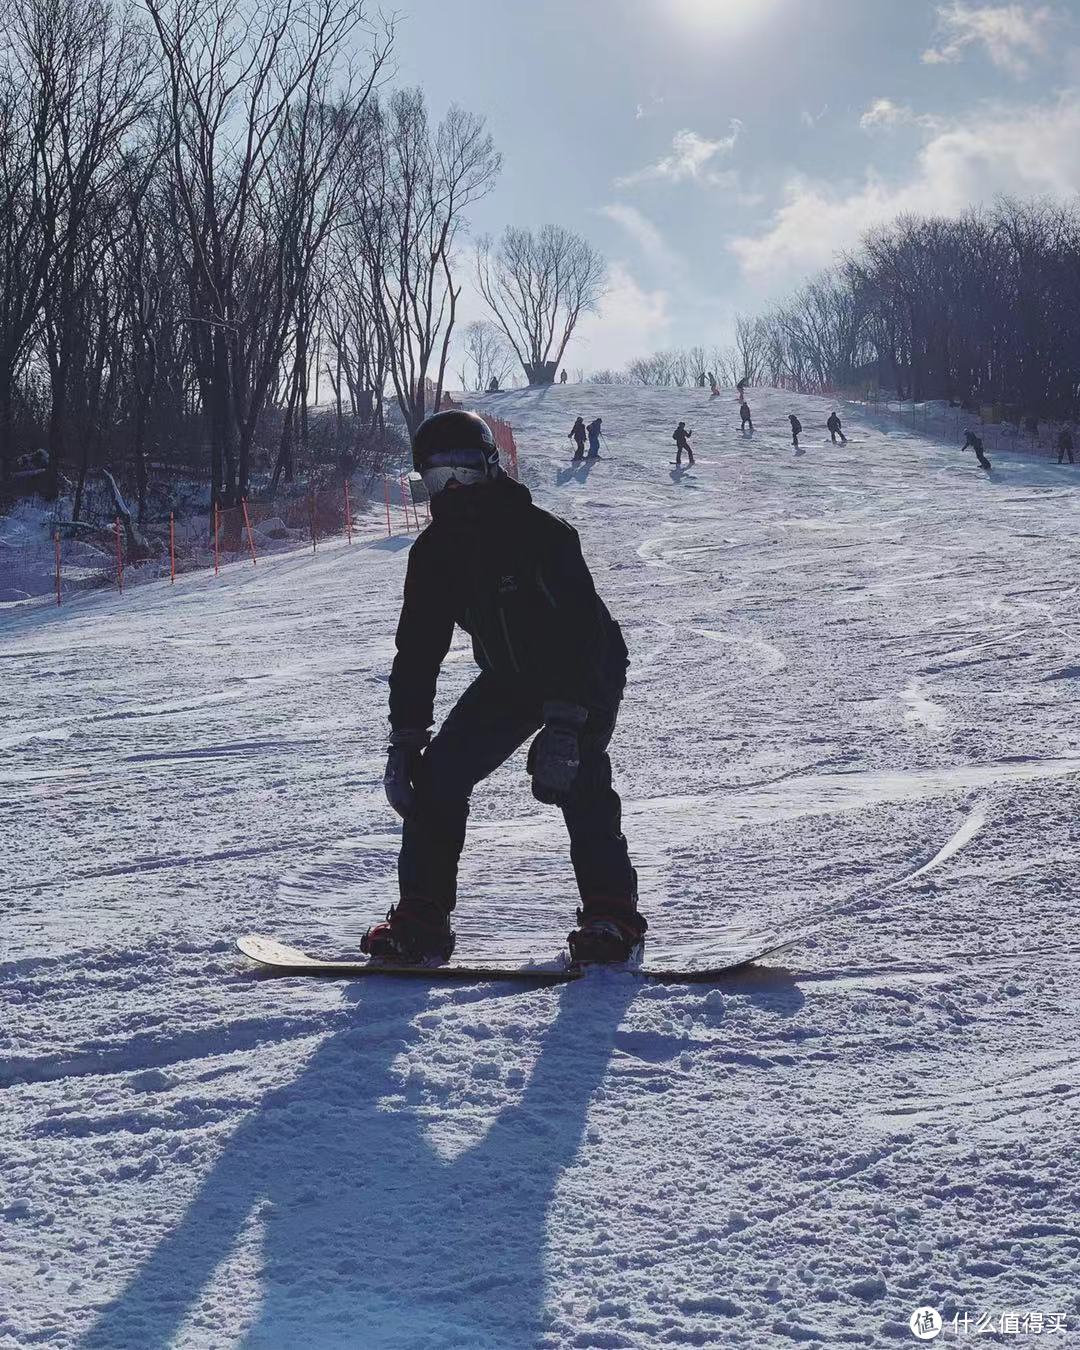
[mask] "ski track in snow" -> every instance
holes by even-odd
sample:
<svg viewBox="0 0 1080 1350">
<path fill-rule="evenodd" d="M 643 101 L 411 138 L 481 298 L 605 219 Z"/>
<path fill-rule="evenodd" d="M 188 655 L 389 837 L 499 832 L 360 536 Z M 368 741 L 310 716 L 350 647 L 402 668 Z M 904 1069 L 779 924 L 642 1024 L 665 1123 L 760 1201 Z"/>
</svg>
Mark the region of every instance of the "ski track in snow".
<svg viewBox="0 0 1080 1350">
<path fill-rule="evenodd" d="M 905 1344 L 911 1310 L 1060 1313 L 1080 1327 L 1077 1026 L 1080 590 L 1058 566 L 1080 533 L 1080 481 L 1070 468 L 998 454 L 989 479 L 953 448 L 848 413 L 849 446 L 808 441 L 796 458 L 783 430 L 792 409 L 811 430 L 828 416 L 824 401 L 754 389 L 755 436 L 739 435 L 736 402 L 692 391 L 573 387 L 495 395 L 480 403 L 514 423 L 525 477 L 540 503 L 572 521 L 634 659 L 612 754 L 654 944 L 688 945 L 719 930 L 798 932 L 799 946 L 709 987 L 651 986 L 612 972 L 557 989 L 260 979 L 231 948 L 239 932 L 265 931 L 313 951 L 346 955 L 393 898 L 398 831 L 381 793 L 387 684 L 408 541 L 344 543 L 109 594 L 86 594 L 64 609 L 6 610 L 1 621 L 0 823 L 4 924 L 0 941 L 0 1347 L 355 1347 L 401 1350 Z M 519 755 L 476 792 L 456 923 L 461 956 L 554 956 L 576 908 L 561 819 L 531 798 Z M 564 435 L 578 410 L 605 417 L 607 459 L 571 470 Z M 439 687 L 440 716 L 472 677 L 468 646 L 458 634 Z M 704 452 L 692 474 L 672 472 L 669 432 L 685 416 Z"/>
</svg>

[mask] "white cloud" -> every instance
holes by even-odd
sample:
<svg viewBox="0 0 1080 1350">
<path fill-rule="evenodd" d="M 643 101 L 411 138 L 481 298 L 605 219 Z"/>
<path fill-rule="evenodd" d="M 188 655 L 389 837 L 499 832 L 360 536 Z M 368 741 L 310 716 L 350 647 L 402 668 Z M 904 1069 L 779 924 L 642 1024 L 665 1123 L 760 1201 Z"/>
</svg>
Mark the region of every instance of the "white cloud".
<svg viewBox="0 0 1080 1350">
<path fill-rule="evenodd" d="M 599 208 L 599 213 L 621 228 L 638 246 L 646 259 L 661 271 L 680 277 L 686 270 L 685 260 L 666 241 L 658 228 L 636 207 L 623 203 L 612 203 Z"/>
<path fill-rule="evenodd" d="M 670 295 L 664 289 L 646 290 L 636 281 L 625 261 L 615 260 L 609 266 L 609 288 L 597 314 L 585 314 L 580 321 L 568 353 L 568 364 L 580 365 L 589 370 L 604 368 L 621 368 L 643 352 L 656 350 L 670 344 Z"/>
<path fill-rule="evenodd" d="M 816 127 L 817 123 L 824 118 L 830 106 L 827 103 L 817 114 L 813 114 L 807 109 L 803 109 L 800 113 L 800 122 L 805 126 L 812 129 Z"/>
<path fill-rule="evenodd" d="M 928 114 L 916 114 L 909 105 L 899 104 L 885 97 L 874 100 L 860 118 L 860 126 L 863 130 L 870 131 L 881 129 L 891 129 L 901 125 L 915 125 L 930 130 L 938 129 L 941 125 L 940 119 Z"/>
<path fill-rule="evenodd" d="M 1054 15 L 1046 5 L 1031 9 L 1020 3 L 1000 5 L 972 5 L 955 0 L 951 4 L 939 7 L 937 13 L 942 42 L 923 53 L 922 60 L 929 64 L 954 63 L 961 60 L 966 49 L 976 44 L 982 45 L 993 64 L 1017 77 L 1026 76 L 1030 67 L 1030 58 L 1043 56 L 1047 50 L 1046 30 Z"/>
<path fill-rule="evenodd" d="M 650 181 L 662 180 L 675 183 L 689 181 L 711 184 L 731 185 L 731 173 L 718 173 L 708 167 L 718 155 L 728 154 L 734 149 L 743 125 L 738 119 L 731 119 L 729 136 L 714 140 L 704 137 L 689 129 L 679 130 L 673 138 L 671 154 L 663 157 L 655 163 L 615 181 L 618 187 L 627 187 Z"/>
<path fill-rule="evenodd" d="M 661 96 L 653 96 L 645 103 L 639 103 L 636 105 L 635 120 L 642 120 L 650 116 L 654 111 L 663 106 L 665 99 Z"/>
<path fill-rule="evenodd" d="M 928 130 L 909 179 L 899 184 L 885 181 L 870 168 L 861 184 L 846 192 L 834 184 L 799 176 L 787 182 L 782 204 L 759 234 L 737 237 L 730 246 L 745 273 L 778 289 L 831 262 L 838 251 L 853 246 L 868 227 L 904 212 L 955 215 L 974 203 L 991 200 L 999 194 L 1068 196 L 1080 190 L 1080 90 L 1073 90 L 1049 105 L 992 108 L 969 120 Z"/>
</svg>

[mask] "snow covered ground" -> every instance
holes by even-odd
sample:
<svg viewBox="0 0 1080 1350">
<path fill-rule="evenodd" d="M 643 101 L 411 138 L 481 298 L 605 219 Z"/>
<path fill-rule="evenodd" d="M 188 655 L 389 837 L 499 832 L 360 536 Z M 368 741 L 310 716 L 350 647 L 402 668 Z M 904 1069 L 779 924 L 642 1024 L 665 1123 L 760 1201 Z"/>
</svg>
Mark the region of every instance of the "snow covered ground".
<svg viewBox="0 0 1080 1350">
<path fill-rule="evenodd" d="M 688 391 L 572 387 L 508 393 L 483 402 L 511 422 L 536 499 L 573 521 L 632 652 L 631 682 L 612 753 L 653 937 L 737 926 L 790 928 L 800 947 L 713 987 L 648 986 L 617 973 L 554 989 L 261 980 L 231 950 L 236 934 L 260 929 L 316 951 L 344 954 L 393 898 L 397 828 L 381 794 L 387 680 L 408 539 L 342 543 L 225 569 L 0 619 L 0 838 L 4 924 L 0 952 L 0 1346 L 473 1348 L 914 1344 L 908 1318 L 926 1304 L 973 1338 L 1011 1314 L 1036 1343 L 1076 1344 L 1080 1318 L 1078 1091 L 1080 681 L 1080 480 L 1075 469 L 1001 455 L 990 479 L 956 449 L 852 416 L 846 448 L 827 443 L 823 401 L 751 390 L 757 434 L 741 437 L 734 400 Z M 560 818 L 530 797 L 520 755 L 477 792 L 457 918 L 460 955 L 552 954 L 576 905 Z M 566 434 L 575 414 L 604 416 L 607 461 L 570 471 Z M 439 689 L 442 712 L 471 678 L 467 647 L 456 644 Z M 676 473 L 669 434 L 681 416 L 695 429 L 696 470 Z M 792 407 L 807 427 L 799 456 L 786 437 Z"/>
</svg>

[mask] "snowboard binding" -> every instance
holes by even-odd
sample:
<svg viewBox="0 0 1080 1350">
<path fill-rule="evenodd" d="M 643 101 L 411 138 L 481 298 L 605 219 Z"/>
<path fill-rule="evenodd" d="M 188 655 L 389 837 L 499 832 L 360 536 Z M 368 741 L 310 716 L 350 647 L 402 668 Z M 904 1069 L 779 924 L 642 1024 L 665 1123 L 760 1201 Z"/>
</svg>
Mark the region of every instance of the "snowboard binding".
<svg viewBox="0 0 1080 1350">
<path fill-rule="evenodd" d="M 616 913 L 577 911 L 578 928 L 570 933 L 567 938 L 572 965 L 611 964 L 624 964 L 641 958 L 644 948 L 644 936 L 648 926 L 644 916 L 634 911 L 626 910 Z"/>
<path fill-rule="evenodd" d="M 361 952 L 376 961 L 405 966 L 435 966 L 448 961 L 452 955 L 456 939 L 449 923 L 449 912 L 430 902 L 415 900 L 402 900 L 388 911 L 386 920 L 369 928 L 360 941 Z"/>
</svg>

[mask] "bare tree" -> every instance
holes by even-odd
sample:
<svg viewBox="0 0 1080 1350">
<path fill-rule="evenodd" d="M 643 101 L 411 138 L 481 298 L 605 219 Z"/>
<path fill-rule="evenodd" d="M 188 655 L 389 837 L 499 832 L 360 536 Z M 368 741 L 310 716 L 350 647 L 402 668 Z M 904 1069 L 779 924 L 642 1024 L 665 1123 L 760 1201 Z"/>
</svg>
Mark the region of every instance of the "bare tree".
<svg viewBox="0 0 1080 1350">
<path fill-rule="evenodd" d="M 432 133 L 423 92 L 416 89 L 395 92 L 380 111 L 377 163 L 373 172 L 358 185 L 357 220 L 363 234 L 366 267 L 379 284 L 371 290 L 375 316 L 380 326 L 395 395 L 410 431 L 429 413 L 429 381 L 433 388 L 435 408 L 441 399 L 460 286 L 454 279 L 454 250 L 467 208 L 491 189 L 502 163 L 482 118 L 454 106 Z"/>
<path fill-rule="evenodd" d="M 514 350 L 530 385 L 552 384 L 571 337 L 583 312 L 595 310 L 606 289 L 606 265 L 602 257 L 580 236 L 558 225 L 545 225 L 538 231 L 508 227 L 496 246 L 490 236 L 480 239 L 477 257 L 477 272 L 480 291 Z"/>
<path fill-rule="evenodd" d="M 464 330 L 462 342 L 463 364 L 459 373 L 462 390 L 487 390 L 493 380 L 500 386 L 504 385 L 514 367 L 514 354 L 501 330 L 490 321 L 474 320 Z"/>
<path fill-rule="evenodd" d="M 159 42 L 165 73 L 177 215 L 189 280 L 193 350 L 211 434 L 213 494 L 229 505 L 246 493 L 254 434 L 275 382 L 310 274 L 312 252 L 332 223 L 341 198 L 343 149 L 387 58 L 393 35 L 375 36 L 367 26 L 362 6 L 347 0 L 272 0 L 237 11 L 230 0 L 146 0 Z M 347 49 L 358 29 L 370 38 L 366 70 L 357 87 Z"/>
</svg>

